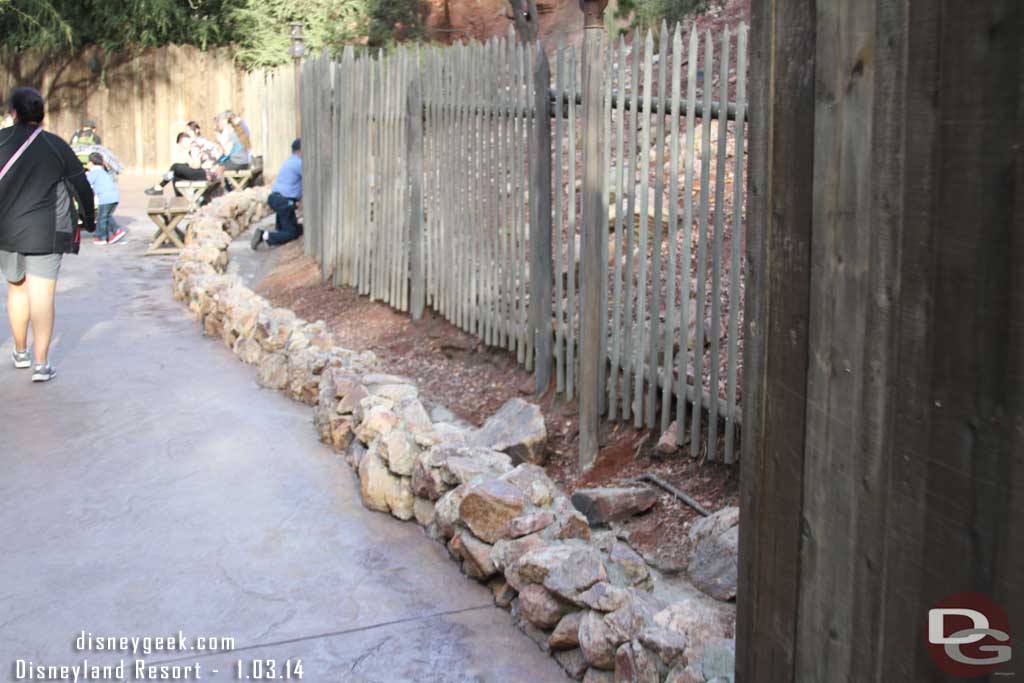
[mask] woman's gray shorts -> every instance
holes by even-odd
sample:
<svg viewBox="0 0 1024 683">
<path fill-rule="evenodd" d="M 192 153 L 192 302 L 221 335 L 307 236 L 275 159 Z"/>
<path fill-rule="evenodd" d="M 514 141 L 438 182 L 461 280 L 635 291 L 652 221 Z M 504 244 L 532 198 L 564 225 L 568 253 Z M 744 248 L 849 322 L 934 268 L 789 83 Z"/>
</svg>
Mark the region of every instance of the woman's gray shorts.
<svg viewBox="0 0 1024 683">
<path fill-rule="evenodd" d="M 6 280 L 13 283 L 21 282 L 25 278 L 26 274 L 43 279 L 56 280 L 61 266 L 62 254 L 23 255 L 19 253 L 0 250 L 0 271 Z"/>
</svg>

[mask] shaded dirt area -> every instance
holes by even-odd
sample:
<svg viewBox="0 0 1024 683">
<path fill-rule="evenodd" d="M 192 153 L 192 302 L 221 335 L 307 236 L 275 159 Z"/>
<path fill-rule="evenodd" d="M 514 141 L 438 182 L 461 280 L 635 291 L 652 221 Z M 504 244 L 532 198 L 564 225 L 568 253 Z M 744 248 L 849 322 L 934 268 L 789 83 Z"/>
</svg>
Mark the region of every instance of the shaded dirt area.
<svg viewBox="0 0 1024 683">
<path fill-rule="evenodd" d="M 533 376 L 517 365 L 514 354 L 486 347 L 430 310 L 415 324 L 408 316 L 346 288 L 336 288 L 321 282 L 318 266 L 303 254 L 301 241 L 276 249 L 270 257 L 276 262 L 269 275 L 256 285 L 256 290 L 277 305 L 289 307 L 306 320 L 325 320 L 341 346 L 357 350 L 372 350 L 379 358 L 384 372 L 402 375 L 414 380 L 426 398 L 438 402 L 469 423 L 479 425 L 511 397 L 528 397 L 533 391 Z M 624 484 L 642 473 L 654 473 L 691 496 L 711 512 L 738 503 L 738 469 L 691 459 L 686 444 L 683 451 L 665 457 L 654 450 L 658 435 L 621 424 L 602 423 L 602 448 L 595 467 L 581 477 L 576 470 L 578 426 L 575 403 L 567 403 L 549 392 L 539 401 L 547 423 L 550 457 L 546 468 L 551 476 L 569 492 L 580 487 Z M 633 545 L 666 573 L 685 567 L 686 533 L 699 513 L 660 488 L 660 501 L 651 512 L 635 518 L 621 528 Z"/>
</svg>

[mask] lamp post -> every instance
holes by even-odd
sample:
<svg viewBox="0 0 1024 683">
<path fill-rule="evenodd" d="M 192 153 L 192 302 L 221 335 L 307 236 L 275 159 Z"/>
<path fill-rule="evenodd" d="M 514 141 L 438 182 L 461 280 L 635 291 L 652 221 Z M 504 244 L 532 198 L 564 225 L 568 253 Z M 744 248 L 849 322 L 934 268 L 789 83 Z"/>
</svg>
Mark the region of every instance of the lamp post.
<svg viewBox="0 0 1024 683">
<path fill-rule="evenodd" d="M 305 48 L 303 32 L 303 22 L 295 21 L 290 23 L 291 52 L 294 65 L 295 114 L 295 136 L 299 138 L 301 130 L 301 60 L 305 53 Z"/>
</svg>

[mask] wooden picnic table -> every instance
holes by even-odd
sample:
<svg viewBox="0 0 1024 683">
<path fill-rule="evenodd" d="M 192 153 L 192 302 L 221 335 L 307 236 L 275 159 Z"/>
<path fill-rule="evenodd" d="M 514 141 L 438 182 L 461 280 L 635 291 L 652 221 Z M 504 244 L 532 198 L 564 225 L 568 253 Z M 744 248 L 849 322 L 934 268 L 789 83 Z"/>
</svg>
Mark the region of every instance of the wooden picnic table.
<svg viewBox="0 0 1024 683">
<path fill-rule="evenodd" d="M 184 236 L 178 228 L 179 223 L 192 212 L 189 199 L 182 197 L 174 197 L 169 200 L 161 197 L 155 197 L 150 200 L 147 214 L 158 227 L 153 239 L 144 255 L 178 254 L 184 247 Z M 173 246 L 162 246 L 169 241 Z"/>
<path fill-rule="evenodd" d="M 229 191 L 243 190 L 255 184 L 262 174 L 263 170 L 263 160 L 262 156 L 253 156 L 251 164 L 249 168 L 233 170 L 226 170 L 224 173 L 225 182 Z"/>
<path fill-rule="evenodd" d="M 173 185 L 189 203 L 189 208 L 192 212 L 198 210 L 201 200 L 220 184 L 219 179 L 212 182 L 201 180 L 193 181 L 181 180 L 176 180 Z"/>
</svg>

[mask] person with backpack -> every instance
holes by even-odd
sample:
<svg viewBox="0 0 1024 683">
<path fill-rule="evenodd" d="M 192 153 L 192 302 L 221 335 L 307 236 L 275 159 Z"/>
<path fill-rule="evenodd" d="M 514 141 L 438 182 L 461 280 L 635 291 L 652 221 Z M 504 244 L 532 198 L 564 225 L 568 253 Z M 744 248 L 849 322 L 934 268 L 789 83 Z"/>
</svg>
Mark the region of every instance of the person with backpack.
<svg viewBox="0 0 1024 683">
<path fill-rule="evenodd" d="M 104 246 L 117 243 L 127 235 L 126 231 L 119 227 L 112 216 L 120 200 L 119 189 L 116 181 L 105 166 L 103 156 L 98 153 L 92 153 L 89 157 L 86 176 L 93 191 L 97 208 L 96 228 L 94 242 L 97 246 Z"/>
<path fill-rule="evenodd" d="M 69 144 L 74 148 L 79 159 L 84 166 L 87 162 L 90 151 L 76 149 L 82 147 L 98 146 L 102 145 L 102 141 L 96 130 L 96 121 L 88 118 L 83 121 L 81 126 L 71 137 Z"/>
<path fill-rule="evenodd" d="M 93 194 L 81 163 L 65 140 L 42 129 L 45 110 L 44 98 L 34 88 L 20 87 L 13 90 L 9 104 L 16 124 L 0 132 L 0 272 L 8 282 L 7 311 L 14 341 L 12 358 L 15 369 L 32 368 L 32 382 L 50 381 L 56 374 L 48 356 L 53 331 L 55 290 L 63 253 L 78 253 L 80 242 L 79 217 L 85 230 L 91 232 L 95 229 Z M 30 324 L 32 329 L 33 347 L 30 355 L 27 344 Z"/>
</svg>

